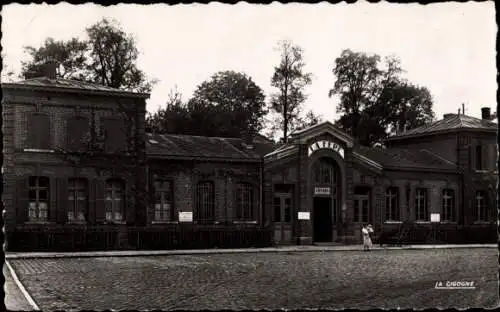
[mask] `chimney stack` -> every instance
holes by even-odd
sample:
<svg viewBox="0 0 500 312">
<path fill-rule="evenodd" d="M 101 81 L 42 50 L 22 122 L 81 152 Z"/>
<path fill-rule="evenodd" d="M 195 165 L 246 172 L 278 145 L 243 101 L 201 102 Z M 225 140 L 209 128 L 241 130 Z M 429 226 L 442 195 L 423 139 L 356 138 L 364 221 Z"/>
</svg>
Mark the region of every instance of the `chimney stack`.
<svg viewBox="0 0 500 312">
<path fill-rule="evenodd" d="M 491 111 L 489 107 L 483 107 L 482 109 L 481 107 L 482 119 L 485 120 L 490 120 L 491 118 Z"/>
<path fill-rule="evenodd" d="M 44 76 L 52 80 L 54 80 L 56 79 L 57 71 L 57 62 L 52 60 L 49 60 L 44 66 Z"/>
</svg>

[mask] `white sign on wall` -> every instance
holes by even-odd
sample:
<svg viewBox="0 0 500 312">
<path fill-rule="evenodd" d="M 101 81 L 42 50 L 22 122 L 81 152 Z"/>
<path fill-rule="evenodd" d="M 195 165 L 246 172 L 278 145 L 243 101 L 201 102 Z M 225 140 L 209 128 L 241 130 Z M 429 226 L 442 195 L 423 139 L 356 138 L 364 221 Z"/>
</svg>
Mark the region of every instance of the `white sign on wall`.
<svg viewBox="0 0 500 312">
<path fill-rule="evenodd" d="M 433 222 L 440 222 L 440 213 L 431 213 L 430 216 L 430 221 Z"/>
<path fill-rule="evenodd" d="M 298 212 L 298 219 L 301 220 L 310 220 L 310 212 Z"/>
<path fill-rule="evenodd" d="M 193 220 L 193 213 L 191 212 L 179 212 L 179 222 L 192 222 Z"/>
<path fill-rule="evenodd" d="M 314 195 L 330 195 L 330 187 L 315 187 L 314 190 Z"/>
<path fill-rule="evenodd" d="M 309 147 L 308 155 L 310 156 L 316 151 L 320 149 L 328 149 L 332 150 L 336 152 L 343 158 L 344 158 L 344 149 L 338 144 L 332 141 L 328 140 L 322 140 L 312 143 Z"/>
</svg>

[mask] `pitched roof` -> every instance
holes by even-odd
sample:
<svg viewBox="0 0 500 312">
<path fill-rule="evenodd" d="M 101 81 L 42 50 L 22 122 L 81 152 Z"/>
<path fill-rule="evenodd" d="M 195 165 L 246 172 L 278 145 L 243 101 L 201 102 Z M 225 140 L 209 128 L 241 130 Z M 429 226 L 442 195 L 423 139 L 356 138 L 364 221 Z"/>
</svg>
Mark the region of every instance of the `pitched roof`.
<svg viewBox="0 0 500 312">
<path fill-rule="evenodd" d="M 251 144 L 251 148 L 247 145 L 243 139 L 235 138 L 207 137 L 201 136 L 162 134 L 154 134 L 148 133 L 146 141 L 147 153 L 152 156 L 167 157 L 190 158 L 230 159 L 235 160 L 243 160 L 260 161 L 263 156 L 273 150 L 274 146 L 269 143 L 255 142 Z"/>
<path fill-rule="evenodd" d="M 443 119 L 412 129 L 400 134 L 388 138 L 388 140 L 398 139 L 402 138 L 434 134 L 440 132 L 452 131 L 454 130 L 471 129 L 497 131 L 498 125 L 494 122 L 473 117 L 464 115 L 452 114 L 447 114 Z"/>
<path fill-rule="evenodd" d="M 412 150 L 405 148 L 380 148 L 378 147 L 372 148 L 361 146 L 355 146 L 354 151 L 380 164 L 386 169 L 395 168 L 405 168 L 426 169 L 453 170 L 457 169 L 455 164 L 440 157 L 424 149 L 418 150 Z"/>
<path fill-rule="evenodd" d="M 2 88 L 23 89 L 31 89 L 31 88 L 47 90 L 53 90 L 69 92 L 79 92 L 94 93 L 115 95 L 143 97 L 148 98 L 150 94 L 144 93 L 138 93 L 114 88 L 98 84 L 95 84 L 81 81 L 64 79 L 58 78 L 54 79 L 50 79 L 46 77 L 38 77 L 11 83 L 2 83 Z"/>
</svg>

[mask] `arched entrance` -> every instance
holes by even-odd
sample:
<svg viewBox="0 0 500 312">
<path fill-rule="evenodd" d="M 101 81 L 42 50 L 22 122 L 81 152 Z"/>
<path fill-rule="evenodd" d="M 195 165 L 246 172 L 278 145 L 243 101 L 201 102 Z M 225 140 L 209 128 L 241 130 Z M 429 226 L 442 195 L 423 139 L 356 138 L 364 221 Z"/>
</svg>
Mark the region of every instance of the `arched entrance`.
<svg viewBox="0 0 500 312">
<path fill-rule="evenodd" d="M 331 242 L 333 239 L 333 233 L 339 227 L 341 220 L 342 177 L 340 168 L 338 164 L 333 158 L 327 157 L 320 157 L 314 163 L 312 167 L 311 175 L 313 203 L 312 212 L 313 242 Z"/>
</svg>

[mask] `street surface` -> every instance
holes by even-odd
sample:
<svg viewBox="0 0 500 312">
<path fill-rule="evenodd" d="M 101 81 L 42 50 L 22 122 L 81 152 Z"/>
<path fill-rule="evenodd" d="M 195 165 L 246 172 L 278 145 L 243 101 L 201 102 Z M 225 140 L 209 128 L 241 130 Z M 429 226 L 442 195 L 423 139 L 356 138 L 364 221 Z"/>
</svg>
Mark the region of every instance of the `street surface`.
<svg viewBox="0 0 500 312">
<path fill-rule="evenodd" d="M 206 309 L 252 309 L 357 308 L 361 309 L 380 308 L 460 308 L 479 307 L 490 308 L 498 305 L 498 252 L 493 248 L 453 249 L 353 251 L 258 253 L 122 257 L 39 259 L 17 259 L 9 260 L 21 281 L 34 300 L 42 310 L 165 309 L 199 310 Z M 477 289 L 447 290 L 433 288 L 438 281 L 473 281 Z"/>
</svg>

